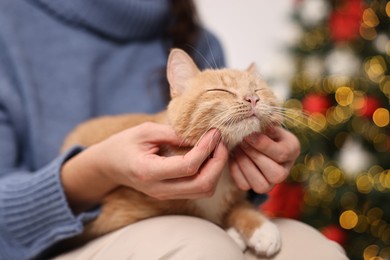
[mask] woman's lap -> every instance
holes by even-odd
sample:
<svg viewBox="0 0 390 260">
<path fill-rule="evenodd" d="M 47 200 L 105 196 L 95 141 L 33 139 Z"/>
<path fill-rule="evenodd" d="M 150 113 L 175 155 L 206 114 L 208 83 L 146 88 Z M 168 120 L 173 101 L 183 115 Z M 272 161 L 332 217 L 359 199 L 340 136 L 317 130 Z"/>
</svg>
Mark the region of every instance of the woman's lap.
<svg viewBox="0 0 390 260">
<path fill-rule="evenodd" d="M 243 256 L 233 240 L 230 239 L 223 230 L 211 223 L 202 219 L 192 217 L 180 216 L 165 216 L 148 219 L 138 222 L 93 241 L 81 248 L 59 257 L 58 260 L 79 260 L 92 259 L 96 260 L 117 259 L 133 259 L 137 260 L 154 259 L 170 259 L 174 260 L 193 259 L 243 259 Z"/>
<path fill-rule="evenodd" d="M 56 260 L 115 259 L 133 259 L 137 260 L 152 259 L 167 259 L 172 260 L 181 259 L 230 259 L 234 260 L 243 259 L 262 259 L 253 256 L 249 251 L 243 254 L 226 232 L 210 222 L 198 218 L 183 216 L 167 216 L 148 219 L 126 227 L 97 239 L 78 249 L 60 256 Z M 272 221 L 278 226 L 282 236 L 282 251 L 272 259 L 276 260 L 283 259 L 347 259 L 341 247 L 322 236 L 317 230 L 297 221 L 285 219 L 279 219 Z"/>
</svg>

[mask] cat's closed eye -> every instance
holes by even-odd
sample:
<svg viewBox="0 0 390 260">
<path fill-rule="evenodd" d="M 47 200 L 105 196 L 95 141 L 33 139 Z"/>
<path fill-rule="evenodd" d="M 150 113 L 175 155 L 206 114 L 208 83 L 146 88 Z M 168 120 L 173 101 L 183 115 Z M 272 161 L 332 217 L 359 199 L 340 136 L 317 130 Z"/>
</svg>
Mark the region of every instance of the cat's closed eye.
<svg viewBox="0 0 390 260">
<path fill-rule="evenodd" d="M 228 93 L 234 96 L 238 96 L 236 94 L 230 91 L 225 89 L 215 88 L 214 89 L 210 89 L 206 90 L 206 92 L 215 91 L 220 91 Z"/>
<path fill-rule="evenodd" d="M 254 90 L 254 92 L 261 92 L 265 90 L 263 89 L 258 89 Z"/>
</svg>

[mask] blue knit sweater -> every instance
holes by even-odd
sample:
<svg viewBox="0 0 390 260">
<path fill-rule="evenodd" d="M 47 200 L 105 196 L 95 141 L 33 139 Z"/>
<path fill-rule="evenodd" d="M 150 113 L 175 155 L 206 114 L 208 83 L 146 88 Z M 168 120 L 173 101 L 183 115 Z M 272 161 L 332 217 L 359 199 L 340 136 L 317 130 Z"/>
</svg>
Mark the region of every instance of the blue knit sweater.
<svg viewBox="0 0 390 260">
<path fill-rule="evenodd" d="M 89 118 L 101 115 L 134 112 L 154 113 L 165 108 L 167 102 L 165 88 L 161 86 L 167 55 L 167 43 L 161 35 L 170 21 L 168 0 L 114 0 L 0 0 L 0 259 L 29 259 L 35 257 L 59 240 L 79 234 L 86 222 L 100 213 L 97 209 L 74 216 L 69 208 L 62 188 L 59 172 L 64 161 L 81 151 L 76 147 L 61 156 L 58 152 L 65 135 L 77 124 Z M 224 66 L 222 51 L 217 39 L 203 30 L 195 48 L 203 57 L 194 57 L 199 66 L 203 68 L 210 64 L 217 67 Z"/>
</svg>

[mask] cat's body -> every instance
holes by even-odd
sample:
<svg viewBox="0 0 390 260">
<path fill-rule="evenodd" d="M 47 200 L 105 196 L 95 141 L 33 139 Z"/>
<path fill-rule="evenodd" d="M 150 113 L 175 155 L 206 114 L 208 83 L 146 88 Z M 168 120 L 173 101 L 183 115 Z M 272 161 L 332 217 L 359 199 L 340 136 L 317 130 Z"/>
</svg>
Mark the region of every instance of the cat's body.
<svg viewBox="0 0 390 260">
<path fill-rule="evenodd" d="M 220 129 L 222 140 L 230 150 L 243 141 L 243 138 L 255 132 L 260 132 L 270 125 L 280 123 L 281 119 L 279 114 L 273 112 L 273 108 L 277 106 L 276 100 L 271 90 L 253 73 L 253 66 L 246 71 L 224 70 L 208 70 L 200 72 L 189 56 L 182 51 L 176 49 L 171 52 L 168 62 L 168 79 L 170 83 L 172 99 L 167 110 L 155 115 L 124 115 L 98 118 L 87 122 L 81 125 L 70 134 L 64 143 L 63 150 L 75 144 L 89 146 L 101 141 L 114 134 L 127 128 L 146 122 L 153 122 L 172 125 L 177 134 L 182 137 L 191 145 L 195 145 L 202 135 L 212 128 Z M 89 240 L 143 219 L 156 216 L 177 214 L 195 216 L 209 220 L 226 229 L 242 248 L 251 247 L 257 254 L 272 255 L 280 249 L 280 237 L 276 227 L 246 200 L 246 193 L 237 188 L 231 178 L 228 166 L 226 165 L 213 195 L 209 198 L 190 200 L 157 200 L 128 187 L 121 187 L 110 193 L 104 200 L 102 204 L 102 211 L 98 218 L 86 226 L 85 232 L 81 236 L 82 240 Z M 186 153 L 191 148 L 163 147 L 159 154 L 167 156 Z"/>
</svg>

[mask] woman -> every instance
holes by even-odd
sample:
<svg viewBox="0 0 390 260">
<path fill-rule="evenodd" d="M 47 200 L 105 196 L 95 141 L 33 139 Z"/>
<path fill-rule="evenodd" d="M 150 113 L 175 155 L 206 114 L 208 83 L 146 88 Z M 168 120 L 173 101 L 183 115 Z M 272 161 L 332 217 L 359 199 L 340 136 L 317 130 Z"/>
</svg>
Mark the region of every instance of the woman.
<svg viewBox="0 0 390 260">
<path fill-rule="evenodd" d="M 99 214 L 99 204 L 103 196 L 120 185 L 126 185 L 159 199 L 186 198 L 198 198 L 209 196 L 227 158 L 227 152 L 223 144 L 215 145 L 214 157 L 209 160 L 205 144 L 212 143 L 214 132 L 207 134 L 199 145 L 182 158 L 173 157 L 168 165 L 166 159 L 156 156 L 150 157 L 150 152 L 142 149 L 146 145 L 177 144 L 181 141 L 169 127 L 160 125 L 135 127 L 87 150 L 76 146 L 58 157 L 58 151 L 65 136 L 76 124 L 95 116 L 128 112 L 140 112 L 153 113 L 165 108 L 167 101 L 167 91 L 164 71 L 168 50 L 172 47 L 189 48 L 201 69 L 210 64 L 216 67 L 224 66 L 223 54 L 219 43 L 213 36 L 195 24 L 193 5 L 188 1 L 151 0 L 147 1 L 125 0 L 116 1 L 92 0 L 73 1 L 45 0 L 8 1 L 0 2 L 0 241 L 0 259 L 23 259 L 40 258 L 58 253 L 55 243 L 83 232 L 83 225 Z M 82 248 L 57 257 L 67 259 L 105 259 L 110 258 L 165 259 L 237 259 L 245 257 L 224 232 L 210 223 L 194 218 L 171 216 L 151 219 L 132 225 L 101 238 Z M 266 135 L 258 135 L 246 150 L 238 150 L 231 166 L 232 175 L 238 186 L 245 190 L 252 189 L 259 193 L 267 192 L 273 185 L 285 179 L 299 152 L 299 143 L 292 134 L 279 127 Z M 282 219 L 279 224 L 285 244 L 280 255 L 289 252 L 289 245 L 294 236 L 288 228 L 299 227 L 300 233 L 306 233 L 309 241 L 320 241 L 324 252 L 334 249 L 330 243 L 306 226 Z M 180 183 L 174 187 L 166 184 L 163 179 L 170 178 L 169 173 L 182 177 L 180 168 L 174 168 L 181 162 L 187 165 L 190 161 L 197 167 L 203 165 L 193 180 Z M 156 177 L 147 181 L 141 174 L 149 174 Z"/>
</svg>

